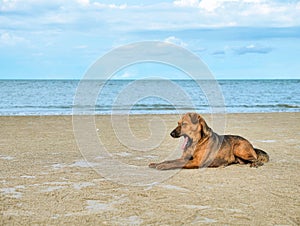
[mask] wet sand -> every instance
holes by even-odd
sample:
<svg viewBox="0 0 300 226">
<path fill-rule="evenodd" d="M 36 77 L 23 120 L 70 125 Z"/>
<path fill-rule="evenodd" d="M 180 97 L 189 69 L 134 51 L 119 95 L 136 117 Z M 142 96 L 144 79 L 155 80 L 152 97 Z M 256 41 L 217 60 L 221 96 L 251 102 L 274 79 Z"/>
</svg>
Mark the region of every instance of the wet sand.
<svg viewBox="0 0 300 226">
<path fill-rule="evenodd" d="M 157 116 L 162 120 L 166 129 L 165 134 L 158 146 L 148 150 L 135 150 L 122 142 L 122 135 L 127 140 L 128 131 L 120 129 L 117 137 L 111 125 L 109 116 L 95 116 L 94 132 L 107 152 L 107 156 L 102 154 L 83 156 L 74 136 L 72 120 L 72 116 L 12 117 L 0 117 L 0 225 L 150 225 L 272 225 L 300 225 L 300 113 L 265 113 L 263 114 L 227 114 L 225 132 L 229 134 L 238 134 L 250 140 L 253 145 L 266 151 L 270 156 L 270 162 L 259 168 L 251 168 L 247 165 L 233 165 L 223 168 L 213 168 L 171 171 L 158 171 L 147 167 L 148 163 L 174 158 L 180 156 L 180 139 L 172 139 L 168 134 L 177 124 L 178 116 L 174 115 Z M 149 115 L 131 116 L 129 121 L 133 133 L 138 140 L 146 140 L 151 134 L 148 123 L 162 122 Z M 204 115 L 210 126 L 210 117 Z M 91 135 L 86 131 L 87 142 Z M 88 164 L 84 157 L 90 159 Z M 133 172 L 142 173 L 135 176 Z M 145 173 L 149 173 L 149 177 L 145 177 Z M 105 168 L 109 171 L 101 172 Z M 130 169 L 135 169 L 129 174 Z"/>
</svg>

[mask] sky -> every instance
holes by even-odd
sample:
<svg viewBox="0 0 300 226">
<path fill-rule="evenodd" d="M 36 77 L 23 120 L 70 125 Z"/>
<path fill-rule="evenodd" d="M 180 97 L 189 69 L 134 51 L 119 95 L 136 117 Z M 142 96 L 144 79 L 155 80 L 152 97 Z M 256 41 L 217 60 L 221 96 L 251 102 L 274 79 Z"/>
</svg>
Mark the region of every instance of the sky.
<svg viewBox="0 0 300 226">
<path fill-rule="evenodd" d="M 216 79 L 300 79 L 300 0 L 133 0 L 129 1 L 115 0 L 51 0 L 0 0 L 0 79 L 81 79 L 92 64 L 102 56 L 120 46 L 136 42 L 149 41 L 160 41 L 178 45 L 197 55 L 208 67 Z M 126 79 L 135 79 L 144 74 L 156 76 L 161 73 L 170 78 L 181 78 L 181 73 L 166 65 L 146 64 L 132 65 L 117 73 L 113 78 Z"/>
</svg>

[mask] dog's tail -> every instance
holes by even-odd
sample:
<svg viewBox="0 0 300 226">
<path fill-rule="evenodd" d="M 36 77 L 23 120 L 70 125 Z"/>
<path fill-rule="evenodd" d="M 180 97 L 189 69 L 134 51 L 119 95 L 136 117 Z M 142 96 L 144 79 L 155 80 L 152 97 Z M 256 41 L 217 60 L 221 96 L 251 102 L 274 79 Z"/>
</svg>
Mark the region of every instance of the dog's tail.
<svg viewBox="0 0 300 226">
<path fill-rule="evenodd" d="M 255 151 L 257 155 L 257 160 L 261 162 L 268 162 L 269 160 L 269 155 L 264 151 L 260 149 L 254 148 Z"/>
</svg>

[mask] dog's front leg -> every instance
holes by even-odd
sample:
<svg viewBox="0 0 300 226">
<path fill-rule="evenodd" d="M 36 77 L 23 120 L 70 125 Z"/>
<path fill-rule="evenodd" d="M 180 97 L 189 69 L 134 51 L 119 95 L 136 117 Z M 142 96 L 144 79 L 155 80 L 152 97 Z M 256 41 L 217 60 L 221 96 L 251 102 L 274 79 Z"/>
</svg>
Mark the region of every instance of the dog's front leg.
<svg viewBox="0 0 300 226">
<path fill-rule="evenodd" d="M 200 164 L 198 160 L 196 159 L 192 159 L 194 160 L 191 160 L 187 162 L 186 163 L 183 167 L 185 169 L 195 169 L 200 168 Z"/>
<path fill-rule="evenodd" d="M 151 168 L 155 168 L 159 170 L 165 170 L 174 169 L 178 169 L 183 168 L 188 161 L 189 160 L 183 159 L 175 159 L 177 160 L 166 161 L 159 163 L 150 163 L 149 166 Z"/>
</svg>

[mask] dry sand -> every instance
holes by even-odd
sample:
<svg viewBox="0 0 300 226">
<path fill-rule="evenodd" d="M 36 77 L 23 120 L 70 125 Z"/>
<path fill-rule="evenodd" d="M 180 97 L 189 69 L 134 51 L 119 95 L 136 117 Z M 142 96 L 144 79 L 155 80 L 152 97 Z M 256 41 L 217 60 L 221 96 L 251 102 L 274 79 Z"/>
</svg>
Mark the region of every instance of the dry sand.
<svg viewBox="0 0 300 226">
<path fill-rule="evenodd" d="M 113 159 L 119 161 L 121 165 L 109 165 L 110 161 L 100 156 L 102 168 L 107 161 L 107 168 L 116 170 L 115 179 L 113 174 L 108 178 L 95 170 L 86 163 L 77 145 L 73 131 L 72 116 L 18 117 L 0 117 L 0 225 L 150 225 L 258 225 L 300 225 L 300 113 L 267 113 L 263 114 L 227 114 L 226 133 L 243 135 L 255 145 L 270 154 L 270 162 L 259 168 L 235 165 L 223 168 L 212 168 L 195 170 L 165 171 L 159 171 L 147 168 L 148 163 L 161 161 L 181 154 L 178 148 L 181 139 L 175 140 L 166 134 L 159 146 L 153 150 L 143 151 L 133 150 L 120 142 L 116 137 L 108 116 L 96 116 L 95 131 Z M 128 183 L 120 182 L 122 171 L 121 163 L 127 165 L 151 171 L 150 185 L 130 186 L 131 180 L 124 170 L 124 176 Z M 130 116 L 130 121 L 133 132 L 138 139 L 145 139 L 151 135 L 148 125 L 152 117 L 148 115 Z M 177 125 L 178 116 L 174 115 L 158 116 L 163 119 L 168 132 Z M 157 175 L 165 179 L 153 183 Z"/>
</svg>

